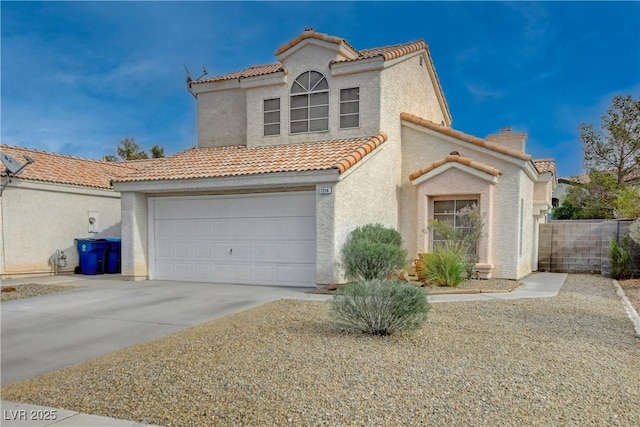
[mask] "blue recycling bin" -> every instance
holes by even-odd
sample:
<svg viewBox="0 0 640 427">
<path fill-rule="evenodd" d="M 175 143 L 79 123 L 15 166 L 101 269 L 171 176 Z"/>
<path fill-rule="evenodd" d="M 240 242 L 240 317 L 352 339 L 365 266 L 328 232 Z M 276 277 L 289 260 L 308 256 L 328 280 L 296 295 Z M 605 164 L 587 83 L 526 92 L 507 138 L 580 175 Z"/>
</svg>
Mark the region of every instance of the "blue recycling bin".
<svg viewBox="0 0 640 427">
<path fill-rule="evenodd" d="M 106 238 L 109 245 L 107 254 L 106 273 L 112 274 L 121 273 L 121 238 Z"/>
<path fill-rule="evenodd" d="M 109 246 L 109 242 L 104 239 L 76 239 L 80 263 L 80 271 L 82 274 L 89 275 L 103 274 L 105 270 L 106 257 Z"/>
</svg>

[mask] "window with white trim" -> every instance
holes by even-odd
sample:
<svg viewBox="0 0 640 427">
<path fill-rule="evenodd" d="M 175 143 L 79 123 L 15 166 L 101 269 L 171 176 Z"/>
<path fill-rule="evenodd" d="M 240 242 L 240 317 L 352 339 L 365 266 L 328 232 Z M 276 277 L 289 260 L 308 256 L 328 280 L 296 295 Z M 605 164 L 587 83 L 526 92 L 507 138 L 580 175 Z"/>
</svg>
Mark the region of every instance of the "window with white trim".
<svg viewBox="0 0 640 427">
<path fill-rule="evenodd" d="M 299 76 L 293 83 L 290 95 L 290 133 L 304 133 L 328 131 L 329 105 L 329 88 L 327 80 L 323 74 L 315 71 L 307 71 Z"/>
<path fill-rule="evenodd" d="M 435 200 L 433 203 L 433 218 L 441 222 L 450 224 L 456 230 L 460 230 L 462 234 L 471 233 L 473 230 L 470 221 L 469 211 L 478 207 L 478 199 L 451 199 L 449 200 Z M 434 227 L 432 235 L 432 242 L 434 250 L 444 245 L 446 241 L 444 236 L 439 236 Z M 476 252 L 478 248 L 471 248 Z"/>
<path fill-rule="evenodd" d="M 272 99 L 265 99 L 263 102 L 263 128 L 264 126 L 263 135 L 266 136 L 280 135 L 280 98 L 276 98 Z"/>
<path fill-rule="evenodd" d="M 359 127 L 359 87 L 353 88 L 341 89 L 340 94 L 340 129 Z"/>
</svg>

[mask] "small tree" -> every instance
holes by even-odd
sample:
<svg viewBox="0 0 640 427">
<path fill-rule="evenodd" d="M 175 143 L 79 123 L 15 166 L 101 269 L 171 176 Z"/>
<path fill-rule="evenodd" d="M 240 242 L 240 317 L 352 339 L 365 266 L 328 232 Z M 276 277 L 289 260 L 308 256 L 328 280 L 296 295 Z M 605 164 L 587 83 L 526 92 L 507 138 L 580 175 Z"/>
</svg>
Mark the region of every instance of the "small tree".
<svg viewBox="0 0 640 427">
<path fill-rule="evenodd" d="M 601 132 L 595 130 L 592 124 L 580 124 L 580 137 L 584 145 L 584 165 L 587 171 L 608 171 L 612 172 L 618 184 L 623 184 L 632 173 L 640 167 L 640 99 L 634 100 L 631 95 L 614 97 L 610 107 L 601 119 Z"/>
<path fill-rule="evenodd" d="M 122 140 L 117 148 L 118 157 L 111 155 L 104 156 L 102 160 L 108 162 L 113 162 L 118 161 L 118 158 L 125 161 L 130 160 L 137 160 L 148 159 L 149 155 L 145 151 L 141 150 L 138 144 L 136 143 L 134 138 L 126 138 Z M 156 144 L 149 150 L 151 154 L 151 158 L 165 158 L 164 149 L 160 146 Z"/>
<path fill-rule="evenodd" d="M 133 160 L 148 159 L 148 155 L 143 151 L 139 147 L 134 138 L 126 138 L 121 141 L 120 145 L 117 149 L 117 152 L 121 159 L 126 160 Z"/>
<path fill-rule="evenodd" d="M 153 158 L 163 158 L 165 157 L 164 153 L 164 149 L 160 146 L 156 144 L 157 145 L 152 146 L 150 150 L 151 156 Z"/>
</svg>

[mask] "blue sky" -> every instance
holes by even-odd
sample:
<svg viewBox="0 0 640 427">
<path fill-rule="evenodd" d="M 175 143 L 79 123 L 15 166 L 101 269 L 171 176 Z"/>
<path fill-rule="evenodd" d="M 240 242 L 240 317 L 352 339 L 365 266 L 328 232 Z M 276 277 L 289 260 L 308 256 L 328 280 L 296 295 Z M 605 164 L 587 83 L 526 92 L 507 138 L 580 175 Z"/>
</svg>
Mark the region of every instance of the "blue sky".
<svg viewBox="0 0 640 427">
<path fill-rule="evenodd" d="M 2 143 L 97 159 L 114 152 L 122 138 L 133 137 L 144 150 L 159 143 L 168 156 L 197 144 L 195 99 L 186 91 L 184 63 L 196 77 L 205 65 L 211 76 L 239 70 L 248 66 L 275 62 L 274 51 L 308 27 L 346 39 L 358 50 L 424 38 L 428 44 L 453 117 L 453 128 L 482 138 L 507 126 L 528 133 L 527 150 L 536 158 L 555 157 L 561 177 L 576 174 L 582 171 L 582 149 L 577 130 L 581 122 L 597 124 L 615 94 L 640 96 L 640 2 L 291 2 L 1 2 L 1 133 Z"/>
</svg>

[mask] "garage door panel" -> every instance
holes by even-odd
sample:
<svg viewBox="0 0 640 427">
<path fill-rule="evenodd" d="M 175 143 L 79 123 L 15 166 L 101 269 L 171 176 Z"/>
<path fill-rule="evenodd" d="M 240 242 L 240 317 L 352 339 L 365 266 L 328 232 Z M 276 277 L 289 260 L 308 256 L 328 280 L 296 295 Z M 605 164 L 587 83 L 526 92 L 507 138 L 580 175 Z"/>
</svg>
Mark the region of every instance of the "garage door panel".
<svg viewBox="0 0 640 427">
<path fill-rule="evenodd" d="M 154 199 L 154 237 L 153 278 L 188 281 L 204 281 L 246 284 L 290 285 L 295 286 L 315 284 L 316 229 L 315 218 L 315 193 L 280 193 L 265 195 L 214 196 L 195 198 Z"/>
<path fill-rule="evenodd" d="M 232 235 L 232 220 L 228 219 L 212 219 L 213 225 L 213 237 L 216 239 L 221 239 L 230 238 Z"/>
<path fill-rule="evenodd" d="M 189 243 L 176 242 L 174 245 L 174 255 L 176 259 L 189 259 L 193 257 L 193 254 L 192 245 Z"/>
<path fill-rule="evenodd" d="M 206 243 L 193 243 L 193 258 L 197 260 L 211 260 L 211 248 L 210 244 Z"/>
<path fill-rule="evenodd" d="M 235 240 L 248 240 L 253 238 L 252 229 L 252 219 L 234 219 L 232 222 L 232 228 L 233 232 L 232 237 Z"/>
<path fill-rule="evenodd" d="M 199 264 L 194 264 L 194 279 L 201 281 L 209 281 L 213 279 L 212 270 L 212 265 L 208 263 L 201 263 Z"/>
<path fill-rule="evenodd" d="M 156 257 L 163 259 L 170 259 L 174 258 L 174 244 L 168 240 L 163 242 L 156 242 Z"/>
</svg>

